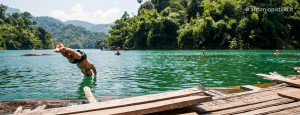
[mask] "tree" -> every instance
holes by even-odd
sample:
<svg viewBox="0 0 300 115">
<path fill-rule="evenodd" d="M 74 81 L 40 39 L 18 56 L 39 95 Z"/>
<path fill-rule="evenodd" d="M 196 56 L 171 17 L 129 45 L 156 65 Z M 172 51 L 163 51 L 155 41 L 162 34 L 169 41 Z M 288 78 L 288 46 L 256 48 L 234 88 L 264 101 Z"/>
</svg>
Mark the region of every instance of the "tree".
<svg viewBox="0 0 300 115">
<path fill-rule="evenodd" d="M 192 0 L 188 5 L 186 12 L 187 12 L 187 18 L 189 22 L 190 20 L 190 19 L 195 17 L 197 14 L 197 13 L 202 14 L 203 12 L 203 10 L 200 6 L 200 4 L 202 0 L 201 1 L 197 0 Z"/>
<path fill-rule="evenodd" d="M 155 6 L 155 10 L 156 8 L 159 13 L 165 9 L 165 8 L 169 6 L 169 4 L 170 0 L 151 0 L 151 1 Z"/>
<path fill-rule="evenodd" d="M 20 15 L 22 18 L 26 18 L 29 19 L 33 17 L 29 12 L 25 11 L 25 12 L 20 14 Z"/>
<path fill-rule="evenodd" d="M 43 29 L 44 28 L 33 27 L 31 26 L 32 22 L 32 21 L 28 19 L 32 17 L 29 12 L 25 12 L 21 14 L 18 13 L 8 14 L 5 13 L 6 8 L 7 7 L 1 4 L 0 7 L 0 11 L 2 16 L 0 19 L 1 24 L 0 29 L 0 49 L 51 49 L 54 47 L 52 38 L 50 33 Z"/>
<path fill-rule="evenodd" d="M 153 6 L 155 5 L 151 3 L 153 2 L 145 2 L 145 3 L 141 5 L 138 11 L 139 14 L 142 9 L 145 10 L 153 10 L 155 6 Z"/>
<path fill-rule="evenodd" d="M 121 48 L 123 44 L 130 47 L 133 47 L 137 49 L 171 49 L 175 48 L 186 49 L 198 49 L 202 48 L 213 49 L 246 49 L 259 48 L 268 49 L 279 48 L 300 49 L 300 35 L 298 31 L 300 28 L 300 10 L 299 0 L 277 0 L 273 1 L 273 6 L 270 5 L 268 1 L 250 0 L 152 0 L 141 5 L 137 16 L 129 17 L 127 18 L 125 14 L 115 22 L 110 32 L 111 36 L 107 38 L 108 46 L 117 45 Z M 279 12 L 245 11 L 245 7 L 252 8 L 263 8 L 274 7 L 293 7 L 293 12 Z"/>
<path fill-rule="evenodd" d="M 129 13 L 128 15 L 127 11 L 125 11 L 121 18 L 125 21 L 128 19 L 129 19 Z"/>
<path fill-rule="evenodd" d="M 5 20 L 5 12 L 7 8 L 8 7 L 2 4 L 0 4 L 0 19 Z"/>
<path fill-rule="evenodd" d="M 137 0 L 139 4 L 140 2 L 140 4 L 144 1 L 142 0 Z"/>
</svg>

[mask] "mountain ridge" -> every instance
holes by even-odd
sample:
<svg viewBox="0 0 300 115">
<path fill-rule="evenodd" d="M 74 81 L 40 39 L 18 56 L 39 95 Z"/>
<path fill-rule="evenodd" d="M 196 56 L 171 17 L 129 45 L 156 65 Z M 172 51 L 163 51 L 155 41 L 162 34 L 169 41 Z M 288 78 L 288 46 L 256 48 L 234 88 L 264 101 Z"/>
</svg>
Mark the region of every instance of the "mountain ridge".
<svg viewBox="0 0 300 115">
<path fill-rule="evenodd" d="M 38 23 L 35 26 L 44 28 L 52 34 L 54 40 L 54 44 L 58 44 L 62 43 L 67 47 L 76 48 L 80 49 L 81 48 L 95 48 L 95 41 L 99 39 L 102 39 L 107 36 L 107 34 L 103 32 L 93 32 L 89 30 L 88 30 L 84 27 L 80 26 L 76 26 L 71 24 L 66 24 L 63 22 L 59 20 L 52 17 L 46 16 L 43 16 L 39 17 L 35 17 L 31 19 L 34 20 Z"/>
<path fill-rule="evenodd" d="M 71 24 L 75 26 L 80 26 L 84 27 L 88 30 L 92 31 L 93 32 L 106 32 L 104 33 L 108 34 L 108 30 L 110 30 L 112 25 L 113 24 L 94 24 L 89 22 L 77 20 L 68 20 L 63 23 L 67 24 Z"/>
<path fill-rule="evenodd" d="M 109 34 L 109 32 L 108 31 L 112 28 L 110 27 L 114 24 L 94 24 L 86 21 L 74 20 L 68 20 L 64 22 L 58 19 L 56 20 L 58 20 L 62 22 L 62 23 L 66 25 L 71 24 L 75 26 L 80 26 L 86 28 L 86 29 L 91 31 L 94 32 L 105 32 L 103 33 Z M 9 7 L 8 7 L 6 11 L 6 13 L 8 13 L 12 14 L 16 12 L 17 13 L 23 13 L 20 10 L 20 9 Z M 50 17 L 56 19 L 56 18 L 49 16 L 46 17 Z M 36 16 L 39 17 L 45 17 L 43 16 Z"/>
</svg>

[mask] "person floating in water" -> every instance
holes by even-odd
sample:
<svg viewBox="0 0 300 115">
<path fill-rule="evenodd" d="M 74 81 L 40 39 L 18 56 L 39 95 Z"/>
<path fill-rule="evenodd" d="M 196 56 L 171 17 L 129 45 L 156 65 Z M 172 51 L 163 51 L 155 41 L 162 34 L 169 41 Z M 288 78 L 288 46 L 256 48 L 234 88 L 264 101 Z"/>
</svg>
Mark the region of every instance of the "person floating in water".
<svg viewBox="0 0 300 115">
<path fill-rule="evenodd" d="M 204 49 L 202 52 L 202 55 L 205 55 Z"/>
<path fill-rule="evenodd" d="M 68 59 L 70 63 L 77 64 L 78 67 L 81 71 L 86 77 L 91 77 L 92 75 L 92 70 L 95 76 L 96 75 L 97 75 L 96 67 L 95 66 L 92 62 L 87 59 L 87 57 L 86 53 L 80 50 L 77 50 L 76 53 L 73 49 L 69 48 L 65 48 L 62 44 L 58 45 L 57 45 L 54 51 L 58 53 L 60 52 L 62 55 Z"/>
<path fill-rule="evenodd" d="M 279 51 L 277 49 L 276 52 L 275 51 L 274 55 L 279 55 Z"/>
<path fill-rule="evenodd" d="M 117 52 L 115 55 L 121 55 L 119 51 L 120 47 L 118 47 Z"/>
</svg>

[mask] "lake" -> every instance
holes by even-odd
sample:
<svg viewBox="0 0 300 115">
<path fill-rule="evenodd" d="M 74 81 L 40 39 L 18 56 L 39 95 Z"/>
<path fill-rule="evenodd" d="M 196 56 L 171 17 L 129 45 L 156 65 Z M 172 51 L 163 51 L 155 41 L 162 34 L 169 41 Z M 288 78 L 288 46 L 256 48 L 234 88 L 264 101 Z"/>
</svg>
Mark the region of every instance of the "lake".
<svg viewBox="0 0 300 115">
<path fill-rule="evenodd" d="M 271 82 L 254 76 L 259 73 L 267 74 L 276 71 L 285 76 L 293 74 L 297 74 L 293 70 L 294 67 L 300 66 L 300 50 L 280 50 L 280 55 L 276 56 L 272 54 L 276 51 L 274 50 L 206 50 L 206 55 L 201 55 L 202 50 L 138 50 L 120 51 L 121 56 L 114 55 L 117 51 L 102 51 L 94 49 L 83 49 L 87 54 L 88 59 L 94 63 L 99 75 L 95 78 L 84 77 L 75 64 L 71 64 L 61 54 L 53 52 L 53 50 L 4 50 L 0 51 L 0 100 L 25 99 L 47 99 L 52 100 L 75 99 L 81 99 L 84 97 L 83 86 L 89 86 L 92 92 L 97 99 L 101 99 L 114 96 L 119 97 L 126 96 L 144 95 L 169 91 L 177 90 L 194 87 L 200 84 L 206 87 L 219 87 L 245 85 L 261 83 L 269 83 Z M 52 54 L 52 56 L 20 56 L 27 53 L 40 54 Z"/>
</svg>

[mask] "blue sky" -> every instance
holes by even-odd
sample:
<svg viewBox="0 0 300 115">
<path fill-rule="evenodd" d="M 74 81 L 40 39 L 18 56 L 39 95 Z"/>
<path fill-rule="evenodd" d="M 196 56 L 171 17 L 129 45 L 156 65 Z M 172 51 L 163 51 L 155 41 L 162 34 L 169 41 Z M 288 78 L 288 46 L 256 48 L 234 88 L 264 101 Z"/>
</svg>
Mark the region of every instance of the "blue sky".
<svg viewBox="0 0 300 115">
<path fill-rule="evenodd" d="M 130 14 L 134 13 L 136 16 L 140 4 L 136 2 L 138 1 L 136 0 L 0 0 L 0 3 L 8 6 L 14 8 L 20 9 L 22 12 L 26 11 L 30 12 L 33 16 L 50 16 L 59 19 L 63 21 L 72 20 L 78 20 L 90 22 L 96 24 L 101 24 L 112 23 L 117 19 L 121 17 L 126 10 L 129 14 Z"/>
</svg>

